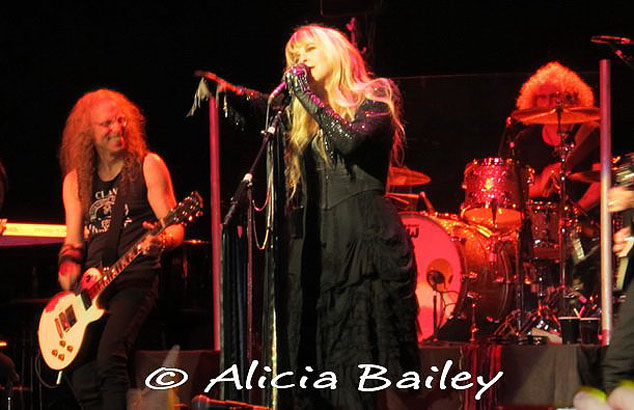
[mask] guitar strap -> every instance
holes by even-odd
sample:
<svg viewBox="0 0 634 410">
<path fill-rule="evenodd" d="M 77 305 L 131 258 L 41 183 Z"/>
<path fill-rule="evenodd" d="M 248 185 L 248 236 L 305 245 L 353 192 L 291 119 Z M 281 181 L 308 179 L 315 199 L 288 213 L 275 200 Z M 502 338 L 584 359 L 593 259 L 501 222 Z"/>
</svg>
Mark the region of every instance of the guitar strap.
<svg viewBox="0 0 634 410">
<path fill-rule="evenodd" d="M 102 254 L 102 266 L 107 267 L 111 266 L 118 258 L 118 248 L 124 213 L 124 205 L 127 201 L 128 197 L 128 190 L 123 188 L 126 184 L 121 184 L 121 178 L 118 178 L 116 183 L 117 191 L 109 228 L 106 234 L 106 238 L 104 244 L 104 248 Z"/>
</svg>

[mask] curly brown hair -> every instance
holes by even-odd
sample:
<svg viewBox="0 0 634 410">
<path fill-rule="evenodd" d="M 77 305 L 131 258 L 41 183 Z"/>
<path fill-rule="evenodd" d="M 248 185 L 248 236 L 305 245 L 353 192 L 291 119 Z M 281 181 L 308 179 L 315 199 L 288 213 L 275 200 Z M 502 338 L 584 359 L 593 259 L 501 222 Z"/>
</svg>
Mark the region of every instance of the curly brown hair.
<svg viewBox="0 0 634 410">
<path fill-rule="evenodd" d="M 590 86 L 585 82 L 581 78 L 577 73 L 556 61 L 548 63 L 540 68 L 525 82 L 521 88 L 520 93 L 516 101 L 516 105 L 518 109 L 525 109 L 535 107 L 536 97 L 540 87 L 545 84 L 552 84 L 558 87 L 561 92 L 571 104 L 586 106 L 594 106 L 594 95 Z"/>
<path fill-rule="evenodd" d="M 85 214 L 90 205 L 93 177 L 97 169 L 98 158 L 94 143 L 94 135 L 91 120 L 91 112 L 99 104 L 104 101 L 111 101 L 118 105 L 127 121 L 124 134 L 125 144 L 125 152 L 124 163 L 121 173 L 121 182 L 126 183 L 134 179 L 136 174 L 137 165 L 141 163 L 148 152 L 145 133 L 145 118 L 138 107 L 120 92 L 103 88 L 84 94 L 75 104 L 66 121 L 59 153 L 60 164 L 64 176 L 73 170 L 77 172 L 78 194 Z"/>
</svg>

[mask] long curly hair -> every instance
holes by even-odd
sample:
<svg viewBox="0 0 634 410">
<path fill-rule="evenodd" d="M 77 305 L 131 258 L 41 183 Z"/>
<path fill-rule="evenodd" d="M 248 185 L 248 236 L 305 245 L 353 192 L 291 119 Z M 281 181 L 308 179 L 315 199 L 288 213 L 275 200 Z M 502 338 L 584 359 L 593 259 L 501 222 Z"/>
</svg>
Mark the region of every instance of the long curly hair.
<svg viewBox="0 0 634 410">
<path fill-rule="evenodd" d="M 551 84 L 557 87 L 563 95 L 563 99 L 566 103 L 575 105 L 590 106 L 594 106 L 594 95 L 590 86 L 580 78 L 580 76 L 575 72 L 556 61 L 548 63 L 537 70 L 522 86 L 516 102 L 517 109 L 526 109 L 536 107 L 536 102 L 537 94 L 541 86 L 547 84 Z"/>
<path fill-rule="evenodd" d="M 315 24 L 310 24 L 297 28 L 287 43 L 285 48 L 286 70 L 298 63 L 299 52 L 306 44 L 310 43 L 322 48 L 329 61 L 325 62 L 332 67 L 331 74 L 325 79 L 324 88 L 328 105 L 345 119 L 352 120 L 359 106 L 367 99 L 383 102 L 388 105 L 395 127 L 391 157 L 392 163 L 401 163 L 404 141 L 404 128 L 400 118 L 400 95 L 398 89 L 390 80 L 383 78 L 373 78 L 357 48 L 338 30 Z M 288 134 L 288 144 L 286 153 L 287 171 L 287 182 L 292 198 L 301 179 L 300 158 L 313 139 L 322 137 L 317 123 L 306 111 L 298 100 L 294 99 L 290 106 L 291 128 Z M 330 164 L 322 141 L 319 145 L 321 154 L 326 164 Z"/>
<path fill-rule="evenodd" d="M 137 177 L 136 169 L 148 152 L 145 134 L 145 119 L 139 108 L 120 92 L 103 88 L 84 94 L 76 103 L 72 109 L 66 121 L 59 153 L 60 164 L 64 176 L 73 171 L 77 172 L 78 194 L 85 215 L 90 205 L 91 201 L 93 177 L 97 169 L 98 163 L 98 155 L 94 143 L 94 135 L 91 120 L 91 114 L 94 108 L 104 101 L 112 101 L 119 107 L 127 121 L 124 133 L 125 148 L 124 163 L 121 173 L 121 182 L 125 185 Z"/>
</svg>

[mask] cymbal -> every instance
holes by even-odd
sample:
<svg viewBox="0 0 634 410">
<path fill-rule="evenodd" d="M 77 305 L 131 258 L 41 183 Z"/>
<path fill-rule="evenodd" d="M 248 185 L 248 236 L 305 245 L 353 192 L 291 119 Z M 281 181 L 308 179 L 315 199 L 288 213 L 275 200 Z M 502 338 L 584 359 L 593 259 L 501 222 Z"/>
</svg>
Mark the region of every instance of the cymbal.
<svg viewBox="0 0 634 410">
<path fill-rule="evenodd" d="M 562 124 L 563 125 L 581 123 L 592 121 L 596 121 L 600 119 L 600 113 L 599 109 L 595 107 L 575 106 L 561 106 L 563 107 L 529 108 L 530 109 L 517 110 L 511 113 L 511 117 L 515 120 L 523 123 L 529 125 L 535 124 L 552 125 Z"/>
<path fill-rule="evenodd" d="M 422 185 L 427 183 L 431 181 L 431 178 L 424 174 L 423 173 L 405 168 L 390 166 L 388 173 L 388 186 L 401 186 Z"/>
</svg>

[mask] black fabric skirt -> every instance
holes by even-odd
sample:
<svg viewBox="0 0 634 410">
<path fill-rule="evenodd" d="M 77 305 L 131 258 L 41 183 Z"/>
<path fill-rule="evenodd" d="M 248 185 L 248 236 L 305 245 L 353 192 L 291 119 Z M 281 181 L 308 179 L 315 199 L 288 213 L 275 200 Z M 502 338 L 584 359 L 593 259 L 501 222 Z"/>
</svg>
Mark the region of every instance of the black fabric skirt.
<svg viewBox="0 0 634 410">
<path fill-rule="evenodd" d="M 319 232 L 319 239 L 307 238 L 302 276 L 303 305 L 297 314 L 301 316 L 299 367 L 314 365 L 316 374 L 325 371 L 334 372 L 338 380 L 337 389 L 323 389 L 302 395 L 312 397 L 305 401 L 319 404 L 295 406 L 299 408 L 374 409 L 376 395 L 359 391 L 360 378 L 363 372 L 359 365 L 368 364 L 384 367 L 388 372 L 382 376 L 398 380 L 405 371 L 419 371 L 416 328 L 417 302 L 415 293 L 416 269 L 412 244 L 393 205 L 381 193 L 372 191 L 354 196 L 327 210 L 321 209 L 310 222 L 317 226 L 306 233 Z"/>
</svg>

